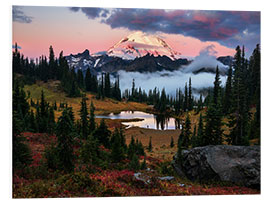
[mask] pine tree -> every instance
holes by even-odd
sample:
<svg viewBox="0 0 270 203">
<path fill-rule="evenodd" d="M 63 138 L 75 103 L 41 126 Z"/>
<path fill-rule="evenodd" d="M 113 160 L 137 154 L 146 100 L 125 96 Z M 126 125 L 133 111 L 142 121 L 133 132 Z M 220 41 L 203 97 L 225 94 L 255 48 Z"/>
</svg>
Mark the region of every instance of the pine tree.
<svg viewBox="0 0 270 203">
<path fill-rule="evenodd" d="M 204 127 L 202 114 L 200 113 L 198 128 L 197 135 L 197 146 L 203 146 L 207 145 L 207 140 L 205 136 L 204 135 Z"/>
<path fill-rule="evenodd" d="M 184 136 L 182 142 L 182 147 L 187 148 L 189 147 L 190 143 L 190 138 L 192 134 L 191 129 L 191 123 L 190 119 L 189 114 L 187 114 L 185 122 L 184 128 L 182 129 L 184 133 Z"/>
<path fill-rule="evenodd" d="M 77 83 L 79 88 L 82 89 L 85 87 L 83 73 L 81 69 L 80 68 L 77 72 Z"/>
<path fill-rule="evenodd" d="M 129 165 L 129 169 L 135 171 L 139 170 L 140 169 L 140 165 L 139 161 L 138 156 L 134 153 L 132 157 L 131 161 Z"/>
<path fill-rule="evenodd" d="M 54 109 L 55 108 L 51 107 L 49 109 L 48 121 L 48 125 L 47 132 L 52 133 L 50 134 L 54 133 L 55 129 L 55 124 L 56 126 L 55 121 Z"/>
<path fill-rule="evenodd" d="M 13 171 L 17 169 L 21 169 L 24 168 L 29 165 L 32 161 L 31 151 L 29 146 L 28 145 L 25 141 L 26 141 L 25 137 L 21 135 L 21 133 L 23 129 L 23 123 L 20 118 L 20 117 L 17 112 L 13 110 L 12 131 L 13 131 L 12 134 L 12 157 Z"/>
<path fill-rule="evenodd" d="M 229 124 L 230 132 L 227 140 L 229 144 L 238 145 L 249 145 L 248 137 L 249 119 L 249 105 L 247 92 L 248 88 L 246 83 L 247 71 L 247 67 L 245 63 L 244 56 L 244 49 L 241 56 L 241 50 L 239 46 L 237 46 L 234 61 L 233 89 L 233 98 L 232 112 L 229 117 Z"/>
<path fill-rule="evenodd" d="M 81 149 L 81 156 L 83 163 L 88 164 L 98 165 L 100 162 L 100 153 L 98 145 L 98 141 L 91 135 L 90 134 L 87 138 L 86 142 L 83 145 Z"/>
<path fill-rule="evenodd" d="M 222 144 L 223 140 L 223 133 L 222 124 L 223 126 L 222 119 L 222 111 L 221 102 L 220 89 L 221 91 L 220 82 L 221 84 L 220 79 L 219 70 L 217 66 L 216 70 L 216 74 L 214 83 L 214 87 L 212 100 L 208 106 L 206 114 L 206 123 L 204 135 L 205 137 L 203 145 L 218 145 Z"/>
<path fill-rule="evenodd" d="M 117 163 L 118 162 L 119 162 L 125 158 L 124 149 L 121 142 L 121 138 L 119 130 L 116 128 L 113 135 L 111 141 L 112 139 L 111 143 L 112 145 L 111 158 L 112 156 L 112 161 Z"/>
<path fill-rule="evenodd" d="M 252 98 L 252 101 L 255 105 L 260 99 L 260 88 L 261 84 L 260 83 L 261 79 L 260 77 L 261 73 L 260 68 L 261 70 L 261 57 L 260 46 L 261 45 L 257 44 L 250 58 L 250 65 L 249 70 L 251 74 L 250 79 L 251 77 L 251 84 L 249 84 L 250 90 L 250 94 Z"/>
<path fill-rule="evenodd" d="M 119 131 L 120 137 L 120 141 L 121 145 L 123 148 L 125 153 L 126 153 L 128 148 L 127 148 L 125 135 L 124 134 L 122 129 L 121 127 Z"/>
<path fill-rule="evenodd" d="M 133 156 L 133 155 L 135 152 L 135 141 L 133 136 L 132 135 L 130 143 L 128 147 L 128 158 L 131 160 Z"/>
<path fill-rule="evenodd" d="M 196 125 L 194 125 L 193 133 L 191 138 L 191 142 L 192 148 L 197 147 L 198 143 L 197 145 L 198 142 L 197 137 L 197 132 Z"/>
<path fill-rule="evenodd" d="M 232 68 L 230 65 L 228 72 L 228 73 L 225 89 L 225 93 L 223 103 L 223 112 L 226 114 L 228 114 L 230 111 L 232 103 L 232 99 L 231 99 L 233 95 L 232 94 Z"/>
<path fill-rule="evenodd" d="M 217 106 L 220 98 L 221 98 L 221 90 L 220 83 L 221 85 L 219 70 L 218 65 L 216 68 L 216 74 L 214 83 L 213 98 L 213 102 L 215 106 Z"/>
<path fill-rule="evenodd" d="M 145 170 L 147 168 L 146 161 L 146 157 L 144 155 L 144 159 L 140 167 L 141 170 Z"/>
<path fill-rule="evenodd" d="M 198 103 L 196 112 L 197 114 L 203 109 L 203 105 L 202 94 L 200 94 L 200 97 Z"/>
<path fill-rule="evenodd" d="M 256 112 L 255 112 L 253 120 L 252 119 L 249 131 L 249 139 L 253 139 L 258 138 L 260 139 L 260 129 L 261 125 L 260 118 L 260 101 L 257 101 L 256 108 Z"/>
<path fill-rule="evenodd" d="M 29 131 L 32 132 L 37 132 L 37 125 L 35 116 L 33 110 L 31 109 L 29 117 Z"/>
<path fill-rule="evenodd" d="M 134 101 L 135 97 L 135 79 L 133 79 L 132 84 L 131 97 L 131 101 Z"/>
<path fill-rule="evenodd" d="M 53 48 L 51 45 L 49 48 L 49 63 L 48 76 L 49 74 L 48 78 L 49 80 L 49 78 L 52 79 L 56 78 L 56 71 L 57 73 L 56 67 L 57 69 L 56 64 L 55 57 L 54 53 Z"/>
<path fill-rule="evenodd" d="M 178 138 L 177 145 L 177 161 L 181 161 L 182 159 L 182 150 L 184 149 L 183 145 L 184 133 L 184 127 L 183 125 L 181 132 L 181 133 Z"/>
<path fill-rule="evenodd" d="M 119 77 L 118 75 L 117 80 L 115 80 L 115 83 L 113 89 L 112 97 L 119 101 L 121 101 L 121 91 L 119 87 Z"/>
<path fill-rule="evenodd" d="M 57 104 L 55 100 L 54 106 L 54 110 L 57 111 Z"/>
<path fill-rule="evenodd" d="M 193 108 L 193 104 L 192 93 L 191 81 L 191 78 L 189 78 L 189 82 L 188 95 L 188 100 L 187 107 L 190 112 Z"/>
<path fill-rule="evenodd" d="M 165 112 L 166 110 L 166 106 L 167 104 L 166 99 L 166 95 L 165 88 L 163 88 L 161 93 L 160 102 L 159 100 L 160 104 L 158 110 L 161 112 Z"/>
<path fill-rule="evenodd" d="M 187 112 L 188 106 L 188 92 L 187 83 L 185 83 L 184 99 L 183 109 L 185 113 L 186 110 Z"/>
<path fill-rule="evenodd" d="M 99 126 L 98 127 L 93 133 L 93 136 L 100 142 L 98 143 L 102 145 L 106 148 L 110 148 L 110 142 L 111 132 L 109 131 L 104 119 L 102 119 Z"/>
<path fill-rule="evenodd" d="M 73 137 L 74 139 L 74 128 L 72 120 L 70 117 L 69 109 L 65 108 L 62 113 L 62 114 L 59 118 L 57 124 L 56 132 L 57 140 L 57 144 L 58 158 L 60 163 L 59 164 L 64 171 L 70 172 L 73 170 L 74 166 L 73 143 L 74 145 Z"/>
<path fill-rule="evenodd" d="M 174 146 L 174 140 L 172 136 L 171 138 L 170 147 L 173 148 Z"/>
<path fill-rule="evenodd" d="M 90 68 L 87 68 L 85 78 L 85 87 L 86 91 L 92 91 L 92 78 L 90 70 Z"/>
<path fill-rule="evenodd" d="M 72 84 L 68 94 L 68 97 L 77 97 L 81 96 L 79 88 L 75 80 L 76 79 L 72 79 L 71 84 Z"/>
<path fill-rule="evenodd" d="M 111 97 L 111 86 L 110 79 L 110 75 L 111 74 L 107 73 L 105 75 L 105 80 L 104 93 L 105 97 Z"/>
<path fill-rule="evenodd" d="M 95 113 L 94 115 L 95 108 L 93 102 L 91 101 L 90 107 L 90 111 L 89 126 L 89 131 L 90 133 L 95 131 L 96 127 L 95 118 Z"/>
<path fill-rule="evenodd" d="M 89 134 L 89 126 L 88 115 L 88 111 L 86 102 L 86 98 L 84 97 L 83 96 L 81 102 L 80 117 L 80 121 L 81 125 L 80 127 L 82 136 L 84 139 L 88 139 L 87 138 Z"/>
<path fill-rule="evenodd" d="M 48 115 L 49 117 L 48 109 L 48 105 L 45 99 L 44 91 L 42 89 L 41 94 L 41 99 L 39 105 L 37 109 L 37 116 L 39 132 L 42 133 L 47 132 L 48 128 Z"/>
</svg>

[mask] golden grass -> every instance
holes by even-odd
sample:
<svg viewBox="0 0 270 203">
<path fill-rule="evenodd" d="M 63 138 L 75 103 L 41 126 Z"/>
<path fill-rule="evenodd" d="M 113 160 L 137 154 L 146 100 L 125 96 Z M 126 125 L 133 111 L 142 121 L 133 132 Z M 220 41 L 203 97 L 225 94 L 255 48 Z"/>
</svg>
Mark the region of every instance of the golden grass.
<svg viewBox="0 0 270 203">
<path fill-rule="evenodd" d="M 75 119 L 79 119 L 79 114 L 81 98 L 80 97 L 76 98 L 72 98 L 66 97 L 66 94 L 59 88 L 60 82 L 58 81 L 49 81 L 46 83 L 39 81 L 33 85 L 27 85 L 24 87 L 25 93 L 30 92 L 30 96 L 33 101 L 40 100 L 41 96 L 41 91 L 44 90 L 45 99 L 52 105 L 56 101 L 58 108 L 61 101 L 63 103 L 67 102 L 69 106 L 72 106 L 75 117 Z M 95 107 L 95 114 L 107 114 L 112 112 L 115 113 L 120 112 L 125 110 L 129 110 L 134 111 L 134 110 L 145 111 L 147 110 L 148 106 L 145 104 L 133 102 L 127 102 L 121 101 L 121 102 L 108 98 L 103 99 L 105 100 L 97 100 L 94 94 L 88 93 L 86 95 L 87 99 L 88 97 L 87 104 L 89 110 L 91 100 Z M 61 114 L 61 111 L 56 111 L 55 115 L 57 119 Z"/>
<path fill-rule="evenodd" d="M 149 152 L 146 150 L 147 155 L 164 160 L 172 160 L 173 155 L 176 153 L 177 149 L 177 141 L 180 134 L 181 130 L 177 129 L 178 130 L 159 130 L 149 129 L 136 127 L 127 128 L 124 132 L 126 139 L 126 143 L 129 144 L 132 136 L 135 140 L 137 139 L 142 142 L 143 146 L 147 149 L 149 142 L 151 136 L 151 140 L 153 148 L 152 152 Z M 174 144 L 175 144 L 173 148 L 170 147 L 171 138 L 172 136 L 174 140 Z"/>
</svg>

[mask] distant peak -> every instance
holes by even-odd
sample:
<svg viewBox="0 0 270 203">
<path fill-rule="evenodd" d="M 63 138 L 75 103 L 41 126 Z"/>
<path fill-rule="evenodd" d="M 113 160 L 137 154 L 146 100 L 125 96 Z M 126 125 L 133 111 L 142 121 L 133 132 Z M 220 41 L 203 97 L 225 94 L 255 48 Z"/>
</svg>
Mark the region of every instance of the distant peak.
<svg viewBox="0 0 270 203">
<path fill-rule="evenodd" d="M 160 37 L 156 35 L 145 33 L 141 31 L 136 31 L 123 38 L 117 43 L 107 51 L 107 54 L 111 56 L 115 56 L 120 57 L 124 59 L 135 59 L 135 58 L 144 56 L 148 54 L 155 56 L 162 56 L 164 55 L 171 58 L 173 60 L 178 59 L 180 54 L 175 51 Z"/>
<path fill-rule="evenodd" d="M 90 55 L 90 51 L 87 49 L 85 49 L 85 50 L 82 54 Z"/>
</svg>

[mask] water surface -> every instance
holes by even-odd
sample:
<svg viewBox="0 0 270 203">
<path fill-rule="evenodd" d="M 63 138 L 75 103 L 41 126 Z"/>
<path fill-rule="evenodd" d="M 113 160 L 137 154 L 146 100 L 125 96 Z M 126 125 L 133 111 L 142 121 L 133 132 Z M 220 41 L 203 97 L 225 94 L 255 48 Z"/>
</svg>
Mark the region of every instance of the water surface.
<svg viewBox="0 0 270 203">
<path fill-rule="evenodd" d="M 156 115 L 139 111 L 123 111 L 117 114 L 112 113 L 108 115 L 99 115 L 95 116 L 98 118 L 117 119 L 142 119 L 144 120 L 140 121 L 123 122 L 121 123 L 127 126 L 127 128 L 136 126 L 137 127 L 153 129 L 165 130 L 172 129 L 181 129 L 181 123 L 179 119 L 176 119 L 171 117 L 167 117 L 163 115 Z"/>
</svg>

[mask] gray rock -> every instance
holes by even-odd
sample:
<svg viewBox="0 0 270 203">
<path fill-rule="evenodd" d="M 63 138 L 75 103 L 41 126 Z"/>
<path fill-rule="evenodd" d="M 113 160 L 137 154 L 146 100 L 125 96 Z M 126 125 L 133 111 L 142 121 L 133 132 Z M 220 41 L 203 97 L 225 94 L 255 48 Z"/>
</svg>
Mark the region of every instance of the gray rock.
<svg viewBox="0 0 270 203">
<path fill-rule="evenodd" d="M 178 154 L 175 155 L 172 165 L 173 165 L 176 171 L 180 176 L 184 176 L 191 180 L 204 181 L 215 180 L 226 181 L 241 184 L 250 187 L 260 187 L 260 146 L 237 146 L 219 145 L 215 146 L 209 145 L 211 146 L 199 147 L 188 150 L 182 150 L 182 156 L 181 161 L 177 158 Z"/>
<path fill-rule="evenodd" d="M 174 177 L 172 176 L 167 176 L 163 177 L 159 177 L 157 178 L 161 180 L 170 181 L 174 179 Z"/>
</svg>

